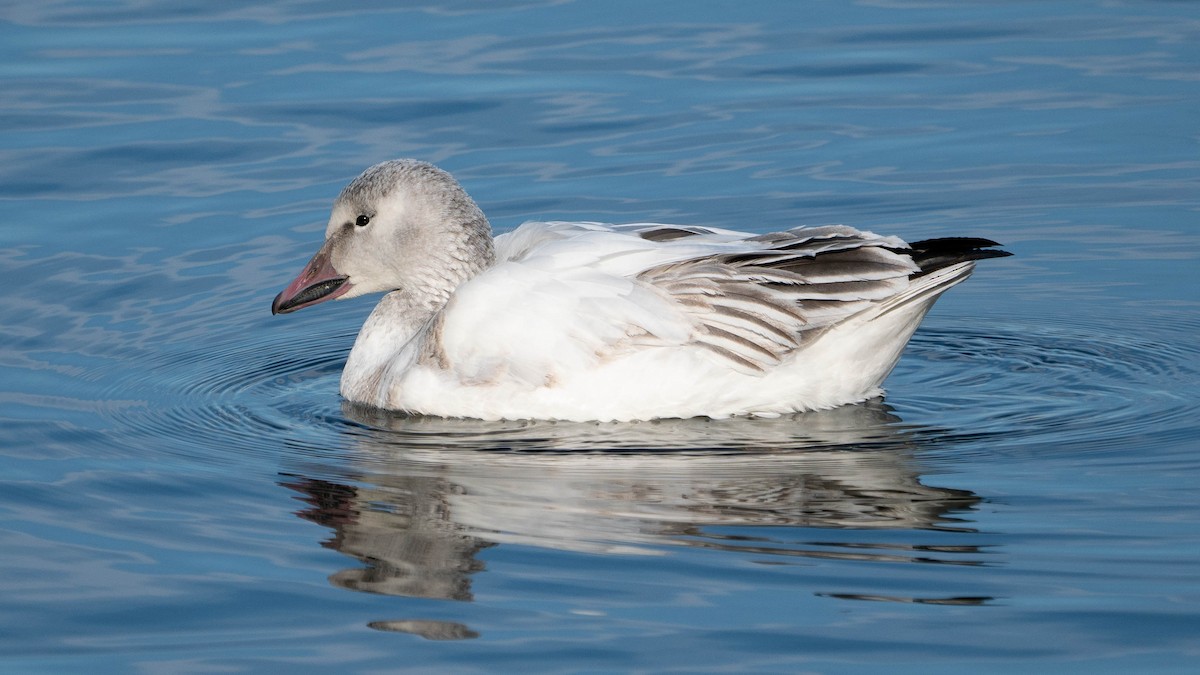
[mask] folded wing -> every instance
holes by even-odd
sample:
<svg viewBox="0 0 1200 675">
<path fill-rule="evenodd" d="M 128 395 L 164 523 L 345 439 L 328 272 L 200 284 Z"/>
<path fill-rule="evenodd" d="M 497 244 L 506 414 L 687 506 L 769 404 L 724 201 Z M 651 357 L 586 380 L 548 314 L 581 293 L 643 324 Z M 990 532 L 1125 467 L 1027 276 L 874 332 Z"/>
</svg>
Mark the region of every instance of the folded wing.
<svg viewBox="0 0 1200 675">
<path fill-rule="evenodd" d="M 496 239 L 498 264 L 458 289 L 444 315 L 446 341 L 440 352 L 464 380 L 482 382 L 501 377 L 516 378 L 535 386 L 549 384 L 575 369 L 587 369 L 634 348 L 692 345 L 706 350 L 734 369 L 751 375 L 766 372 L 837 324 L 868 311 L 892 311 L 911 302 L 928 300 L 970 274 L 969 263 L 936 275 L 931 272 L 973 259 L 1004 254 L 980 249 L 992 243 L 985 240 L 928 240 L 913 248 L 901 240 L 841 226 L 802 228 L 755 236 L 712 228 L 650 224 L 553 223 L 529 223 Z"/>
</svg>

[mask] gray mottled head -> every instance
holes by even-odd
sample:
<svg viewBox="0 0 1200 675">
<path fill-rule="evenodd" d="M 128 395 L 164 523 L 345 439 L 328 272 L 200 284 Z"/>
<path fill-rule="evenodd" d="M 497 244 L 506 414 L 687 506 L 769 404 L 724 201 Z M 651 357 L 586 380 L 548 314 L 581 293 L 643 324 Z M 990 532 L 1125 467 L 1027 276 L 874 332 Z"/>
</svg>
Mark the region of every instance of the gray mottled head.
<svg viewBox="0 0 1200 675">
<path fill-rule="evenodd" d="M 435 307 L 445 302 L 457 286 L 492 264 L 495 257 L 490 227 L 484 214 L 450 174 L 426 162 L 401 158 L 372 166 L 346 186 L 336 200 L 326 230 L 326 242 L 299 277 L 276 299 L 273 311 L 288 312 L 328 299 L 352 297 L 374 292 L 405 291 L 417 305 Z"/>
</svg>

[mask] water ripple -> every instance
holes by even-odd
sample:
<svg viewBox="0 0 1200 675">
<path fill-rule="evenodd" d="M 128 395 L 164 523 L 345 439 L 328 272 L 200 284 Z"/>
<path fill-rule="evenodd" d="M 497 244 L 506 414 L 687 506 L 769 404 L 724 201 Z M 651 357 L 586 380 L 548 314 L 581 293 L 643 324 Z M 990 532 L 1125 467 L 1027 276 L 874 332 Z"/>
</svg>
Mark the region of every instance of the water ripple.
<svg viewBox="0 0 1200 675">
<path fill-rule="evenodd" d="M 1007 446 L 1028 445 L 1092 451 L 1125 447 L 1138 438 L 1195 433 L 1195 390 L 1200 352 L 1192 338 L 1195 320 L 1183 318 L 1174 323 L 1159 321 L 1152 335 L 1115 332 L 1112 328 L 1046 323 L 1037 326 L 991 325 L 985 333 L 967 329 L 922 330 L 915 338 L 891 387 L 905 402 L 902 408 L 925 415 L 953 409 L 959 427 L 984 433 L 989 439 Z"/>
<path fill-rule="evenodd" d="M 1170 340 L 1166 335 L 1187 335 L 1196 328 L 1185 320 L 1178 326 L 1160 322 L 1154 338 L 1077 326 L 992 324 L 984 328 L 929 329 L 918 332 L 889 387 L 896 410 L 879 402 L 771 420 L 667 420 L 622 424 L 523 421 L 488 422 L 407 416 L 342 403 L 338 395 L 338 377 L 353 334 L 344 330 L 290 334 L 256 333 L 181 354 L 164 354 L 137 374 L 115 381 L 105 400 L 159 400 L 159 406 L 113 405 L 103 411 L 131 430 L 155 438 L 174 438 L 168 450 L 207 463 L 266 456 L 284 450 L 317 458 L 370 446 L 371 457 L 386 452 L 456 451 L 521 452 L 625 452 L 755 453 L 840 448 L 911 448 L 944 454 L 993 452 L 1033 444 L 1090 451 L 1117 448 L 1148 435 L 1193 433 L 1197 348 L 1187 339 Z M 954 418 L 952 429 L 937 421 Z"/>
</svg>

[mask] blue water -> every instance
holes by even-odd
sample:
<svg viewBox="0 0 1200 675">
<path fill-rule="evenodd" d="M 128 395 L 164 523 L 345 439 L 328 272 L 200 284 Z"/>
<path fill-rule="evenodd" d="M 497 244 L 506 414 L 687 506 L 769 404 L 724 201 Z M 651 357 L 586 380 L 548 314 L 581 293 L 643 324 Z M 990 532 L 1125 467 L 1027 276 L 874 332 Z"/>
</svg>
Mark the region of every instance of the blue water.
<svg viewBox="0 0 1200 675">
<path fill-rule="evenodd" d="M 0 670 L 7 672 L 753 671 L 758 672 L 1192 672 L 1200 647 L 1200 135 L 1200 6 L 1185 2 L 449 2 L 392 9 L 393 2 L 155 3 L 66 0 L 0 6 L 0 577 Z M 754 230 L 838 222 L 913 239 L 961 234 L 1001 240 L 1015 257 L 982 262 L 975 276 L 940 300 L 887 384 L 886 400 L 796 418 L 611 424 L 490 423 L 410 418 L 345 407 L 336 392 L 341 364 L 372 301 L 363 298 L 272 318 L 269 303 L 319 244 L 332 197 L 366 165 L 404 155 L 433 161 L 456 174 L 502 232 L 527 219 L 655 220 Z"/>
</svg>

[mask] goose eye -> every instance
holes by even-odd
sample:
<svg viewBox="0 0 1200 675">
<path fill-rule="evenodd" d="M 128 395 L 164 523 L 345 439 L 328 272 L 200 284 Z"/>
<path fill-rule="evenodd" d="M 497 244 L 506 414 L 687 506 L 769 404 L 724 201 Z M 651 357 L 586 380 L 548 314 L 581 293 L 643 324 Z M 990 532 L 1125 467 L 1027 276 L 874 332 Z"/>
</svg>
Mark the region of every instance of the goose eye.
<svg viewBox="0 0 1200 675">
<path fill-rule="evenodd" d="M 370 223 L 370 217 L 365 215 L 359 215 L 354 223 L 359 227 L 364 227 Z"/>
</svg>

